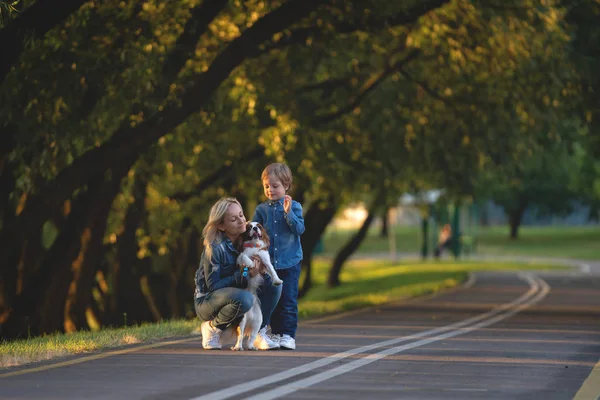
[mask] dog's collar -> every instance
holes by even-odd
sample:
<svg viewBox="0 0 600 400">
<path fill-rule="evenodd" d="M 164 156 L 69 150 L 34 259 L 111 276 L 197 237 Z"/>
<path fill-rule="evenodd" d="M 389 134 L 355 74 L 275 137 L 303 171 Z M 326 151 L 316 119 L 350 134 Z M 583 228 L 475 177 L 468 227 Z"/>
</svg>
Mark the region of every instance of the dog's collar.
<svg viewBox="0 0 600 400">
<path fill-rule="evenodd" d="M 254 243 L 248 242 L 243 244 L 243 247 L 248 248 L 257 248 L 261 247 L 261 245 L 257 243 Z"/>
</svg>

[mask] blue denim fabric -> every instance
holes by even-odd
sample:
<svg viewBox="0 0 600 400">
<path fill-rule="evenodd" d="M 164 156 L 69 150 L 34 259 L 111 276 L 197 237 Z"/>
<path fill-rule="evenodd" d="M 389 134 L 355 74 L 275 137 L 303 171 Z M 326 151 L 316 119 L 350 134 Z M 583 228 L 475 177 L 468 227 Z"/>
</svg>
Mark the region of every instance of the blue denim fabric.
<svg viewBox="0 0 600 400">
<path fill-rule="evenodd" d="M 302 205 L 293 199 L 290 213 L 285 214 L 283 206 L 283 199 L 275 201 L 269 201 L 259 204 L 256 209 L 252 220 L 262 224 L 270 238 L 270 246 L 269 251 L 272 262 L 276 270 L 293 267 L 302 261 L 303 255 L 300 238 L 305 229 L 304 220 L 302 214 Z"/>
<path fill-rule="evenodd" d="M 242 289 L 231 287 L 219 289 L 209 293 L 203 297 L 196 300 L 195 309 L 198 316 L 202 321 L 206 321 L 213 320 L 213 326 L 223 330 L 230 326 L 231 324 L 240 320 L 247 311 L 252 307 L 253 301 L 252 294 L 248 291 Z"/>
<path fill-rule="evenodd" d="M 257 295 L 259 299 L 263 321 L 260 327 L 261 329 L 265 326 L 270 325 L 272 314 L 279 301 L 282 294 L 283 285 L 275 286 L 272 283 L 272 281 L 269 275 L 267 275 L 262 277 L 265 278 L 265 282 L 258 288 Z"/>
<path fill-rule="evenodd" d="M 287 334 L 294 338 L 296 333 L 298 322 L 298 290 L 301 267 L 300 263 L 290 268 L 286 268 L 278 271 L 278 275 L 283 281 L 283 290 L 278 304 L 271 316 L 271 330 L 273 334 Z"/>
<path fill-rule="evenodd" d="M 243 277 L 236 263 L 239 253 L 231 241 L 224 235 L 221 242 L 210 244 L 213 252 L 210 262 L 206 260 L 204 251 L 202 254 L 200 264 L 195 277 L 196 286 L 195 293 L 195 309 L 198 316 L 202 321 L 214 320 L 214 326 L 223 330 L 240 318 L 252 307 L 252 294 L 244 289 L 248 286 L 247 278 Z M 269 323 L 271 314 L 280 298 L 282 290 L 281 286 L 273 286 L 271 277 L 263 274 L 264 282 L 258 289 L 257 295 L 261 303 L 261 309 L 263 316 L 263 327 Z"/>
<path fill-rule="evenodd" d="M 204 251 L 202 254 L 199 268 L 196 273 L 195 280 L 196 285 L 195 298 L 199 298 L 203 295 L 225 287 L 235 287 L 243 289 L 247 287 L 247 279 L 243 277 L 240 270 L 236 264 L 237 257 L 239 253 L 229 238 L 223 235 L 220 242 L 211 243 L 212 252 L 212 256 L 210 260 L 206 260 Z"/>
</svg>

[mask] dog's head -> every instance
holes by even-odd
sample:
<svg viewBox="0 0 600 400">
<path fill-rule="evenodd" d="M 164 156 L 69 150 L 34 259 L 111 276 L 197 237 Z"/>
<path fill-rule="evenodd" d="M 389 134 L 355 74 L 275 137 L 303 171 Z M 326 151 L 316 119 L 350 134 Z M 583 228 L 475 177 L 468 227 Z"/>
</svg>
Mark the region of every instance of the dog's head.
<svg viewBox="0 0 600 400">
<path fill-rule="evenodd" d="M 269 242 L 269 238 L 264 228 L 260 223 L 256 222 L 248 222 L 246 226 L 246 230 L 242 235 L 242 241 L 244 242 L 256 240 L 262 240 L 268 246 Z"/>
</svg>

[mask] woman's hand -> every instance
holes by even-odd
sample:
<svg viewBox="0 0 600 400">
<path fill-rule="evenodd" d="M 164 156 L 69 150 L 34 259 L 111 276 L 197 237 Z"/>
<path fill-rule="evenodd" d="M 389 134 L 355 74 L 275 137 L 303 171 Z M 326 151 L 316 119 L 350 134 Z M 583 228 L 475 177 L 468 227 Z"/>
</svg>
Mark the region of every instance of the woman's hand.
<svg viewBox="0 0 600 400">
<path fill-rule="evenodd" d="M 258 256 L 253 256 L 255 257 L 252 257 L 253 262 L 253 266 L 248 266 L 249 268 L 248 272 L 249 272 L 250 277 L 253 277 L 260 273 L 264 273 L 265 269 L 263 264 Z"/>
</svg>

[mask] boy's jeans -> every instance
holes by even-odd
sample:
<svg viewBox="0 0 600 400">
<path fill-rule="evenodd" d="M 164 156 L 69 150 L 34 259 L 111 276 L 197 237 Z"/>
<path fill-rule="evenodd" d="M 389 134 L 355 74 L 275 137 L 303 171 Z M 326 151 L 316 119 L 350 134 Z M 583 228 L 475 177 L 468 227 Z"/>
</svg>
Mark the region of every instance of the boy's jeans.
<svg viewBox="0 0 600 400">
<path fill-rule="evenodd" d="M 225 329 L 233 323 L 241 319 L 244 313 L 252 308 L 253 300 L 251 293 L 246 290 L 232 287 L 218 289 L 195 301 L 195 309 L 199 318 L 204 321 L 214 320 L 212 325 L 220 329 Z M 265 284 L 260 286 L 258 290 L 258 297 L 261 303 L 261 310 L 263 317 L 263 322 L 261 328 L 269 323 L 271 314 L 278 302 L 282 292 L 282 286 L 273 286 L 269 279 Z"/>
<path fill-rule="evenodd" d="M 273 334 L 288 334 L 294 339 L 298 323 L 298 294 L 299 280 L 301 268 L 301 264 L 299 263 L 291 268 L 277 269 L 277 274 L 283 281 L 283 289 L 280 300 L 271 317 L 271 330 Z"/>
</svg>

